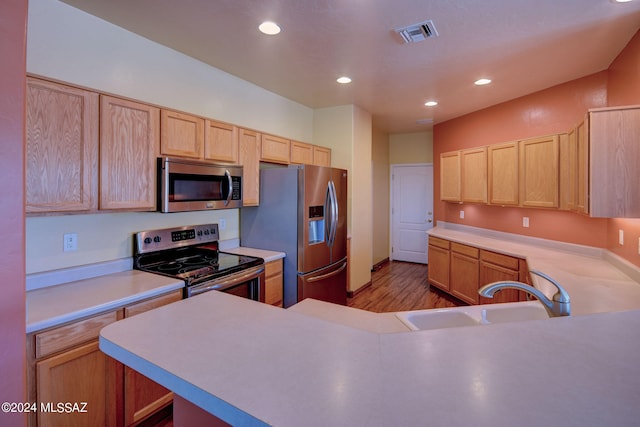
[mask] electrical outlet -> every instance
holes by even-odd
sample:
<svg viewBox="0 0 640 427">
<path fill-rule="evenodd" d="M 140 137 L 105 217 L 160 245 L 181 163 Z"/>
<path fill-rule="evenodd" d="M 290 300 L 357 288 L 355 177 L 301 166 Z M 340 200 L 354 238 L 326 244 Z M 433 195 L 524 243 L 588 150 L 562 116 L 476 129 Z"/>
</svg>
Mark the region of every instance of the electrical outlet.
<svg viewBox="0 0 640 427">
<path fill-rule="evenodd" d="M 619 231 L 619 245 L 624 245 L 624 232 L 621 228 Z"/>
<path fill-rule="evenodd" d="M 638 239 L 638 253 L 640 256 L 640 236 Z"/>
<path fill-rule="evenodd" d="M 220 231 L 221 230 L 225 230 L 226 228 L 226 219 L 219 219 L 218 223 Z"/>
<path fill-rule="evenodd" d="M 524 228 L 528 228 L 529 226 L 529 217 L 523 217 L 522 225 Z"/>
<path fill-rule="evenodd" d="M 65 252 L 70 251 L 76 251 L 77 249 L 77 234 L 75 233 L 67 233 L 69 234 L 64 234 L 63 239 L 63 249 Z"/>
<path fill-rule="evenodd" d="M 464 219 L 465 215 L 464 210 L 460 210 L 459 214 L 460 218 L 460 219 Z"/>
</svg>

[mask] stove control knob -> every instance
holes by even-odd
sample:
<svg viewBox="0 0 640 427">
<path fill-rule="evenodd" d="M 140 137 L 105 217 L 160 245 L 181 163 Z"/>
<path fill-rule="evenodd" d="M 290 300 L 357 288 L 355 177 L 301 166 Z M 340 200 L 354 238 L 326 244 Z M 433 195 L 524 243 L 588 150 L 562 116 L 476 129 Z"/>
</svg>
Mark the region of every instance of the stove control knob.
<svg viewBox="0 0 640 427">
<path fill-rule="evenodd" d="M 205 235 L 209 235 L 209 230 L 207 229 L 205 229 L 204 232 Z"/>
<path fill-rule="evenodd" d="M 159 243 L 161 241 L 161 237 L 159 236 L 155 236 L 153 239 L 153 240 L 155 243 Z"/>
<path fill-rule="evenodd" d="M 197 233 L 198 236 L 202 236 L 203 233 L 202 230 L 198 230 Z"/>
<path fill-rule="evenodd" d="M 146 237 L 143 242 L 148 245 L 149 244 L 153 241 L 152 240 L 150 237 Z"/>
</svg>

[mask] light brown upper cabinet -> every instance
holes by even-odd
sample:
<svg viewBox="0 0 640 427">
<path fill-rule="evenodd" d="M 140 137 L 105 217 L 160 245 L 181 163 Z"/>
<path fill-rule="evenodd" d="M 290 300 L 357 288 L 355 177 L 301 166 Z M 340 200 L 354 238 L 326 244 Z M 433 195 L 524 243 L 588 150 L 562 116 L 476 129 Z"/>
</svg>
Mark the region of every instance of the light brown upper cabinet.
<svg viewBox="0 0 640 427">
<path fill-rule="evenodd" d="M 511 142 L 511 143 L 492 145 L 488 147 L 488 198 L 490 204 L 514 206 L 519 204 L 519 188 L 518 181 L 519 177 L 518 158 L 518 142 Z"/>
<path fill-rule="evenodd" d="M 260 160 L 268 162 L 288 164 L 290 160 L 290 140 L 272 135 L 262 134 L 261 139 L 261 145 Z"/>
<path fill-rule="evenodd" d="M 461 167 L 460 154 L 459 150 L 454 152 L 441 153 L 440 158 L 440 199 L 444 201 L 461 202 L 461 184 L 460 177 Z"/>
<path fill-rule="evenodd" d="M 331 167 L 331 149 L 329 148 L 317 146 L 313 145 L 313 164 L 320 166 L 324 166 Z"/>
<path fill-rule="evenodd" d="M 576 190 L 576 176 L 577 148 L 576 129 L 574 128 L 566 134 L 561 134 L 559 141 L 559 163 L 560 167 L 559 172 L 559 208 L 563 210 L 575 210 L 577 193 Z"/>
<path fill-rule="evenodd" d="M 579 163 L 586 155 L 590 170 L 589 188 L 585 193 L 589 195 L 589 199 L 585 203 L 591 216 L 596 217 L 629 217 L 636 218 L 640 217 L 640 181 L 638 169 L 640 165 L 640 106 L 622 107 L 590 110 L 586 119 L 585 134 L 582 143 L 589 148 L 588 153 L 578 154 Z"/>
<path fill-rule="evenodd" d="M 487 150 L 485 146 L 479 148 L 467 149 L 461 151 L 461 196 L 463 202 L 487 203 Z"/>
<path fill-rule="evenodd" d="M 195 116 L 164 109 L 161 112 L 161 154 L 164 155 L 199 159 L 203 158 L 204 136 L 205 127 L 203 119 Z"/>
<path fill-rule="evenodd" d="M 237 164 L 239 153 L 238 128 L 235 126 L 210 120 L 205 120 L 205 135 L 204 158 L 207 160 L 219 161 Z"/>
<path fill-rule="evenodd" d="M 26 213 L 42 212 L 89 211 L 97 209 L 98 191 L 98 117 L 99 111 L 98 94 L 77 88 L 28 77 L 27 82 L 26 139 Z"/>
<path fill-rule="evenodd" d="M 156 210 L 156 159 L 159 153 L 160 127 L 160 112 L 158 108 L 144 104 L 104 95 L 100 96 L 100 209 Z"/>
<path fill-rule="evenodd" d="M 290 162 L 296 164 L 314 164 L 314 152 L 313 145 L 296 141 L 291 141 L 290 148 Z"/>
<path fill-rule="evenodd" d="M 520 205 L 526 207 L 557 208 L 559 204 L 559 135 L 546 136 L 519 141 L 519 185 Z"/>
<path fill-rule="evenodd" d="M 259 176 L 260 148 L 260 133 L 243 129 L 239 129 L 239 162 L 243 167 L 243 206 L 255 206 L 259 205 Z"/>
</svg>

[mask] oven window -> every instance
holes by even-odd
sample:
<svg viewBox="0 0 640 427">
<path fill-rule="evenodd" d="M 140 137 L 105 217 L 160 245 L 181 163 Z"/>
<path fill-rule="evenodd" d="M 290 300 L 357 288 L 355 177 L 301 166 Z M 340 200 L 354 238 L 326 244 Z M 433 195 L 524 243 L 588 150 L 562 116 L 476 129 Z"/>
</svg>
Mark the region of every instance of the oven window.
<svg viewBox="0 0 640 427">
<path fill-rule="evenodd" d="M 202 175 L 180 174 L 171 173 L 169 179 L 170 179 L 169 186 L 170 201 L 198 201 L 225 200 L 227 196 L 223 188 L 229 186 L 222 183 L 227 179 L 221 176 Z"/>
</svg>

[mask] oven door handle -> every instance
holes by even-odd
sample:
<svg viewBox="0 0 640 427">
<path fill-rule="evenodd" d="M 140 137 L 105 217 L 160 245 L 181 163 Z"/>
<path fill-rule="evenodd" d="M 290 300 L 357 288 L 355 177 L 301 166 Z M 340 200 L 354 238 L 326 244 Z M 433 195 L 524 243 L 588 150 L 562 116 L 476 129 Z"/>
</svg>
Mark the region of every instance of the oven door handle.
<svg viewBox="0 0 640 427">
<path fill-rule="evenodd" d="M 265 270 L 264 265 L 251 269 L 248 273 L 232 275 L 232 277 L 212 281 L 209 285 L 201 287 L 196 286 L 192 287 L 190 294 L 192 296 L 212 290 L 217 290 L 221 291 L 242 283 L 252 280 L 260 276 Z"/>
<path fill-rule="evenodd" d="M 226 206 L 230 203 L 232 195 L 233 186 L 231 174 L 230 174 L 229 170 L 225 170 L 225 176 L 227 177 L 228 189 L 228 194 L 224 204 Z"/>
</svg>

